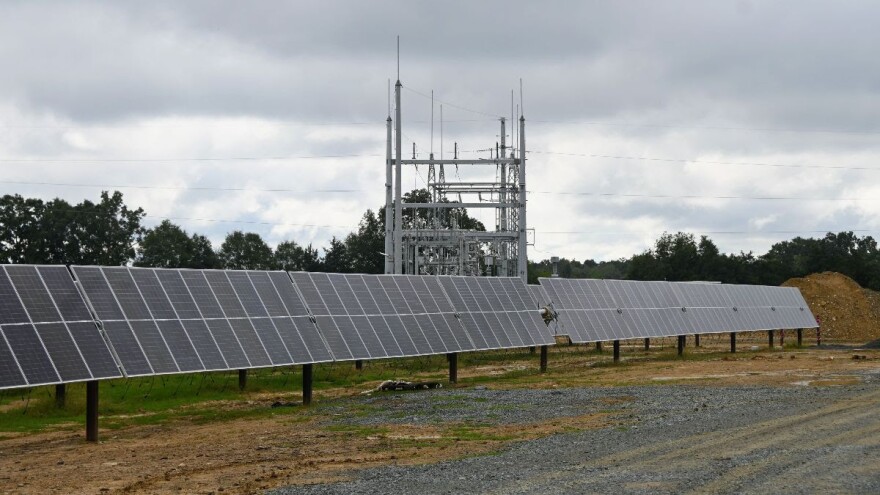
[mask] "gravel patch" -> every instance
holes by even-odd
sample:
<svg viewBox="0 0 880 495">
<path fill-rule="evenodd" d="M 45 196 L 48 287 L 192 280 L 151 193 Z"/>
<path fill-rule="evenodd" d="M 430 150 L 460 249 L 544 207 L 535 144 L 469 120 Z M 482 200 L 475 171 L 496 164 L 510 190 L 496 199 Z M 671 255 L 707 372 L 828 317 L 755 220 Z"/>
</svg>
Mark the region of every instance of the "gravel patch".
<svg viewBox="0 0 880 495">
<path fill-rule="evenodd" d="M 877 373 L 865 373 L 860 385 L 827 387 L 720 387 L 683 385 L 537 390 L 438 389 L 420 392 L 384 394 L 350 399 L 366 412 L 353 417 L 333 416 L 332 423 L 359 425 L 466 423 L 493 425 L 525 423 L 613 410 L 616 426 L 512 443 L 499 454 L 420 466 L 386 466 L 353 473 L 354 481 L 333 484 L 289 487 L 271 492 L 276 495 L 298 493 L 376 494 L 449 493 L 675 493 L 690 489 L 726 493 L 749 492 L 810 493 L 826 489 L 867 493 L 880 491 L 880 475 L 874 467 L 880 460 L 877 438 L 880 422 L 874 409 L 847 406 L 833 416 L 840 419 L 829 426 L 817 412 L 861 395 L 880 392 Z M 861 431 L 874 440 L 865 442 Z"/>
</svg>

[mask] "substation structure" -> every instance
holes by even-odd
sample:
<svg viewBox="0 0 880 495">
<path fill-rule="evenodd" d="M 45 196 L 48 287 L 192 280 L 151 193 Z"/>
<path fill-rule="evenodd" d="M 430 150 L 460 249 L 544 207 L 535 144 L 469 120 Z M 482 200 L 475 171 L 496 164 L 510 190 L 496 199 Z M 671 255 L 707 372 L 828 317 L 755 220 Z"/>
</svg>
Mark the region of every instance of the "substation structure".
<svg viewBox="0 0 880 495">
<path fill-rule="evenodd" d="M 519 277 L 527 282 L 527 250 L 525 118 L 519 117 L 519 149 L 506 145 L 506 119 L 500 118 L 500 141 L 496 142 L 489 159 L 463 159 L 458 156 L 457 144 L 453 159 L 435 158 L 432 152 L 427 159 L 404 158 L 402 148 L 401 83 L 398 79 L 395 85 L 395 116 L 387 118 L 385 236 L 385 273 L 423 275 L 479 275 Z M 403 166 L 426 166 L 428 171 L 427 187 L 431 201 L 424 203 L 403 203 L 401 180 Z M 489 208 L 495 211 L 495 231 L 480 231 L 463 228 L 458 219 L 465 208 Z M 448 172 L 459 167 L 495 167 L 494 181 L 472 182 L 447 179 Z"/>
</svg>

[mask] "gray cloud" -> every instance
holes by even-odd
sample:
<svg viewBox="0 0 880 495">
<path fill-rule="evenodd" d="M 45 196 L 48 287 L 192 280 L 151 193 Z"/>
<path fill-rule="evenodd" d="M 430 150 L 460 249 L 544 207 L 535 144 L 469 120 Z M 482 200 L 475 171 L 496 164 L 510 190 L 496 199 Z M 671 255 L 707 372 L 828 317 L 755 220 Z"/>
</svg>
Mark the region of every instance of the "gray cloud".
<svg viewBox="0 0 880 495">
<path fill-rule="evenodd" d="M 880 66 L 874 62 L 880 34 L 875 25 L 880 7 L 872 1 L 679 2 L 308 2 L 8 2 L 0 5 L 0 63 L 9 68 L 0 81 L 0 156 L 98 160 L 94 162 L 24 163 L 0 162 L 0 170 L 9 181 L 191 187 L 249 188 L 250 192 L 146 189 L 125 190 L 128 197 L 156 217 L 230 219 L 248 224 L 179 219 L 180 224 L 218 240 L 233 227 L 257 231 L 274 243 L 288 238 L 319 244 L 354 227 L 363 211 L 383 202 L 386 81 L 395 77 L 395 34 L 400 34 L 404 95 L 405 150 L 415 141 L 421 154 L 430 150 L 430 103 L 422 94 L 435 89 L 436 99 L 457 105 L 444 105 L 444 151 L 490 148 L 498 138 L 497 124 L 488 115 L 510 114 L 510 91 L 523 78 L 529 149 L 588 155 L 670 158 L 701 161 L 875 167 L 880 156 Z M 774 241 L 792 236 L 772 231 L 880 228 L 876 203 L 621 198 L 538 194 L 530 196 L 530 222 L 538 231 L 536 252 L 609 259 L 644 250 L 662 230 L 746 231 L 750 234 L 714 234 L 722 249 L 763 251 Z M 529 166 L 530 190 L 724 196 L 872 197 L 880 172 L 671 162 L 533 154 Z M 0 183 L 0 191 L 79 200 L 101 189 Z M 111 162 L 113 158 L 274 157 L 309 155 L 364 155 L 320 160 Z M 287 186 L 291 189 L 353 189 L 347 195 L 261 192 Z M 421 186 L 423 178 L 411 171 L 403 182 L 407 188 Z M 331 122 L 358 122 L 366 125 L 322 125 Z M 479 212 L 490 225 L 494 221 L 490 212 Z M 441 148 L 436 126 L 433 149 Z"/>
</svg>

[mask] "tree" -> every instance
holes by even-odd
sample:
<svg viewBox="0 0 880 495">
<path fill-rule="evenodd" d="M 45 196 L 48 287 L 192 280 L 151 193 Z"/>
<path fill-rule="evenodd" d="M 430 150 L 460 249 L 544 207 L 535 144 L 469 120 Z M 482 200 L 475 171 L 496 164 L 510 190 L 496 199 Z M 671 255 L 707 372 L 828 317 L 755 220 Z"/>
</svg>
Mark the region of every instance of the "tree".
<svg viewBox="0 0 880 495">
<path fill-rule="evenodd" d="M 384 230 L 379 220 L 372 210 L 367 210 L 359 223 L 358 231 L 348 235 L 344 241 L 350 268 L 354 273 L 367 273 L 376 274 L 384 272 Z"/>
<path fill-rule="evenodd" d="M 231 269 L 270 270 L 275 268 L 275 262 L 272 250 L 257 233 L 244 233 L 239 230 L 228 234 L 219 251 L 218 255 L 222 268 Z"/>
<path fill-rule="evenodd" d="M 81 204 L 73 205 L 62 199 L 55 199 L 45 203 L 38 199 L 25 199 L 20 196 L 4 196 L 0 202 L 0 223 L 3 232 L 0 236 L 0 255 L 5 261 L 21 263 L 120 265 L 128 263 L 135 255 L 135 246 L 144 231 L 140 224 L 145 212 L 140 208 L 132 210 L 125 205 L 122 194 L 117 191 L 111 195 L 104 191 L 98 204 L 85 199 Z"/>
<path fill-rule="evenodd" d="M 323 271 L 334 273 L 347 273 L 351 272 L 351 262 L 347 248 L 345 243 L 334 236 L 331 240 L 329 248 L 324 248 L 325 251 L 322 265 Z"/>
<path fill-rule="evenodd" d="M 274 258 L 276 266 L 282 270 L 293 271 L 321 271 L 321 266 L 318 250 L 313 248 L 311 244 L 306 247 L 299 246 L 295 241 L 285 241 L 278 244 L 274 253 Z"/>
<path fill-rule="evenodd" d="M 134 266 L 176 268 L 215 268 L 219 267 L 219 261 L 208 239 L 201 235 L 189 236 L 182 228 L 165 219 L 162 223 L 154 228 L 146 231 L 140 244 Z"/>
<path fill-rule="evenodd" d="M 46 261 L 38 254 L 39 246 L 37 239 L 42 235 L 41 217 L 45 208 L 44 203 L 38 199 L 24 198 L 19 195 L 4 195 L 0 200 L 0 263 L 41 263 Z"/>
<path fill-rule="evenodd" d="M 216 251 L 213 249 L 212 244 L 208 238 L 202 235 L 197 234 L 193 234 L 191 238 L 192 246 L 192 251 L 189 268 L 202 269 L 215 269 L 221 267 L 221 262 Z"/>
</svg>

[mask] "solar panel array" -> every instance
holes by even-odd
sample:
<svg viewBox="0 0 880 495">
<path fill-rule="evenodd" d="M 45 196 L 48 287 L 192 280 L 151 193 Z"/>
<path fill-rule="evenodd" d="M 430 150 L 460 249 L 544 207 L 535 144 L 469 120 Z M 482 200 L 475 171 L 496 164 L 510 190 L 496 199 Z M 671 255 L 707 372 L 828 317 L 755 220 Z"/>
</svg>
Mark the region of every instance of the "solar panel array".
<svg viewBox="0 0 880 495">
<path fill-rule="evenodd" d="M 536 313 L 530 298 L 523 301 L 524 287 L 522 283 L 514 284 L 515 279 L 462 277 L 430 277 L 407 275 L 383 275 L 337 274 L 294 272 L 291 277 L 297 289 L 303 297 L 337 360 L 368 359 L 425 355 L 502 348 L 523 347 L 549 343 L 551 337 L 543 324 L 537 327 L 528 313 Z"/>
<path fill-rule="evenodd" d="M 0 388 L 8 388 L 121 377 L 121 373 L 110 351 L 65 266 L 6 265 L 0 267 Z"/>
<path fill-rule="evenodd" d="M 376 275 L 293 272 L 291 278 L 315 318 L 318 327 L 327 341 L 336 360 L 357 360 L 448 353 L 474 349 L 458 324 L 451 306 L 436 278 L 430 277 L 399 275 Z"/>
<path fill-rule="evenodd" d="M 140 376 L 173 373 L 267 367 L 331 361 L 332 356 L 310 319 L 302 301 L 293 289 L 286 272 L 133 268 L 121 267 L 73 266 L 73 271 L 114 349 L 127 376 Z"/>
<path fill-rule="evenodd" d="M 170 269 L 120 267 L 0 265 L 0 389 L 131 376 L 257 368 L 336 361 L 413 356 L 553 344 L 553 339 L 536 310 L 537 302 L 518 278 L 431 277 L 413 276 Z"/>
<path fill-rule="evenodd" d="M 784 329 L 813 328 L 818 325 L 799 291 L 795 288 L 701 283 L 580 279 L 540 278 L 541 284 L 560 316 L 564 330 L 574 342 L 588 342 L 711 333 Z"/>
<path fill-rule="evenodd" d="M 549 345 L 555 342 L 536 309 L 536 303 L 520 279 L 512 277 L 469 277 L 452 276 L 438 278 L 459 317 L 461 323 L 474 345 L 475 350 L 497 349 L 526 346 Z"/>
</svg>

